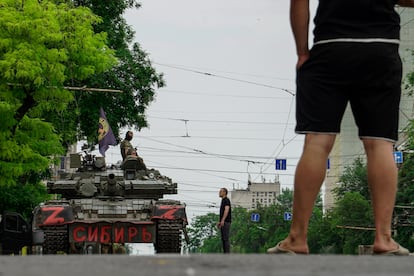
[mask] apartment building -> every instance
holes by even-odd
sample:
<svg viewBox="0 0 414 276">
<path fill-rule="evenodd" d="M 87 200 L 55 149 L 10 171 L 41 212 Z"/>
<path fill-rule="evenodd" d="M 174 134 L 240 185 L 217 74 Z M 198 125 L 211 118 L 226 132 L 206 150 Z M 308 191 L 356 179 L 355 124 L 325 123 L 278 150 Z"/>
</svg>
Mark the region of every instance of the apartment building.
<svg viewBox="0 0 414 276">
<path fill-rule="evenodd" d="M 244 208 L 248 210 L 252 210 L 259 206 L 269 206 L 276 203 L 276 199 L 280 192 L 280 182 L 276 181 L 272 182 L 263 182 L 259 183 L 249 182 L 247 189 L 233 189 L 230 194 L 231 194 L 230 199 L 231 197 L 232 206 Z"/>
</svg>

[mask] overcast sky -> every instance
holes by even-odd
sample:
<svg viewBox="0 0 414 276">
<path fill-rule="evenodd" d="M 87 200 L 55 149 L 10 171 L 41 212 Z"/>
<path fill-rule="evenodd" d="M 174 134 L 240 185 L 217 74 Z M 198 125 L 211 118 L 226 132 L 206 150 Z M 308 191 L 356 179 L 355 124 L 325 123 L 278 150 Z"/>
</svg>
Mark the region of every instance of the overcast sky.
<svg viewBox="0 0 414 276">
<path fill-rule="evenodd" d="M 297 136 L 293 130 L 295 123 L 295 48 L 289 24 L 289 1 L 285 0 L 141 0 L 142 7 L 137 10 L 130 10 L 124 16 L 136 32 L 135 39 L 148 54 L 157 71 L 164 74 L 166 87 L 157 90 L 156 101 L 152 103 L 147 112 L 150 127 L 135 134 L 132 144 L 136 146 L 148 167 L 159 169 L 161 173 L 170 177 L 178 184 L 178 196 L 167 196 L 187 203 L 187 213 L 190 218 L 210 212 L 217 212 L 220 201 L 218 194 L 220 187 L 245 189 L 250 175 L 253 182 L 280 180 L 283 187 L 292 189 L 294 170 L 302 149 L 303 136 Z M 287 158 L 287 171 L 275 171 L 275 158 Z M 107 151 L 107 160 L 120 160 L 118 146 Z"/>
</svg>

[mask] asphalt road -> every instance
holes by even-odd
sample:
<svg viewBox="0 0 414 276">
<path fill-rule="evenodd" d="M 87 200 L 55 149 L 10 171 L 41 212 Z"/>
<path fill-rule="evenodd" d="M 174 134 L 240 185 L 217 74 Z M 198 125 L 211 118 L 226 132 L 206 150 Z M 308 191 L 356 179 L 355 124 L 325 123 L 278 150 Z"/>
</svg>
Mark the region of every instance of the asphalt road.
<svg viewBox="0 0 414 276">
<path fill-rule="evenodd" d="M 300 256 L 253 254 L 233 254 L 229 255 L 209 254 L 202 255 L 165 255 L 143 256 L 108 255 L 72 255 L 68 256 L 60 255 L 28 256 L 0 256 L 0 276 L 73 276 L 96 275 L 102 276 L 145 275 L 188 276 L 234 275 L 243 276 L 270 275 L 280 275 L 284 276 L 301 275 L 311 276 L 316 275 L 339 276 L 348 275 L 352 276 L 363 275 L 373 275 L 377 276 L 386 275 L 414 275 L 414 256 L 397 257 L 391 256 L 368 256 L 318 255 Z"/>
</svg>

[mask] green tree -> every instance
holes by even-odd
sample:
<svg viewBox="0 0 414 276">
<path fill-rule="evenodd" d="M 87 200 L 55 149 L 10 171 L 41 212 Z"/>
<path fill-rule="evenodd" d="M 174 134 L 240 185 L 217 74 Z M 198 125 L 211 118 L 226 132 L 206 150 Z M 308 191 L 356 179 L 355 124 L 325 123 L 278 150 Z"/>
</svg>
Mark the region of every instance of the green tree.
<svg viewBox="0 0 414 276">
<path fill-rule="evenodd" d="M 162 74 L 157 73 L 153 67 L 148 55 L 141 47 L 139 43 L 132 43 L 135 33 L 122 16 L 126 9 L 139 8 L 140 4 L 135 0 L 115 0 L 111 1 L 91 0 L 66 0 L 73 5 L 77 6 L 88 7 L 103 20 L 94 25 L 96 33 L 103 32 L 108 34 L 108 46 L 114 50 L 119 63 L 106 72 L 97 73 L 83 80 L 76 80 L 72 79 L 65 84 L 69 86 L 122 90 L 122 93 L 91 92 L 82 91 L 74 92 L 74 100 L 67 109 L 57 114 L 48 114 L 48 120 L 52 121 L 60 133 L 62 133 L 63 143 L 66 147 L 81 139 L 86 139 L 92 149 L 97 142 L 97 119 L 99 115 L 99 109 L 102 105 L 107 115 L 107 118 L 116 137 L 120 140 L 119 133 L 122 127 L 132 127 L 138 130 L 148 125 L 145 115 L 146 108 L 155 98 L 155 89 L 165 85 Z"/>
<path fill-rule="evenodd" d="M 0 215 L 4 211 L 13 211 L 21 213 L 27 220 L 31 217 L 34 207 L 44 200 L 48 199 L 50 195 L 47 194 L 46 187 L 40 182 L 35 182 L 33 183 L 19 183 L 11 186 L 5 189 L 5 188 L 0 189 Z"/>
<path fill-rule="evenodd" d="M 343 173 L 339 179 L 340 185 L 332 190 L 338 199 L 342 198 L 346 193 L 351 192 L 357 192 L 361 194 L 365 199 L 370 199 L 370 194 L 369 190 L 367 173 L 367 169 L 365 164 L 361 158 L 356 158 L 352 165 L 346 167 Z"/>
<path fill-rule="evenodd" d="M 399 176 L 398 189 L 396 199 L 396 207 L 394 213 L 394 225 L 396 229 L 397 237 L 396 235 L 395 239 L 413 252 L 414 248 L 414 187 L 413 183 L 414 179 L 414 121 L 411 120 L 405 130 L 406 134 L 406 142 L 404 146 L 403 161 L 399 169 Z M 411 74 L 411 80 L 414 75 L 412 72 Z"/>
<path fill-rule="evenodd" d="M 318 196 L 309 222 L 308 233 L 308 243 L 310 252 L 321 254 L 356 254 L 360 244 L 371 244 L 374 232 L 370 230 L 373 226 L 372 211 L 369 201 L 356 192 L 346 192 L 343 196 L 331 210 L 323 214 L 321 195 Z M 253 210 L 248 211 L 240 207 L 232 208 L 232 222 L 230 239 L 231 243 L 231 252 L 236 253 L 265 253 L 268 247 L 272 247 L 288 235 L 291 221 L 284 221 L 284 212 L 291 212 L 293 194 L 292 190 L 284 189 L 277 199 L 276 203 L 268 207 L 260 206 Z M 218 219 L 218 215 L 212 214 L 197 217 L 196 222 L 191 225 L 191 230 L 193 242 L 193 252 L 212 253 L 221 252 L 221 246 L 220 235 L 214 227 Z M 260 219 L 257 223 L 250 220 L 253 213 L 260 215 Z M 210 232 L 206 229 L 214 229 L 214 232 Z"/>
<path fill-rule="evenodd" d="M 188 233 L 190 242 L 189 247 L 191 252 L 208 253 L 217 252 L 221 252 L 219 251 L 221 245 L 221 241 L 217 239 L 218 235 L 218 230 L 216 225 L 219 220 L 219 215 L 214 213 L 208 213 L 207 215 L 197 216 L 188 228 Z M 216 252 L 215 250 L 217 248 Z"/>
<path fill-rule="evenodd" d="M 265 208 L 261 208 L 261 210 L 254 210 L 248 212 L 246 209 L 239 207 L 232 209 L 232 222 L 230 239 L 232 248 L 231 247 L 232 252 L 237 253 L 257 253 L 261 251 L 261 248 L 266 240 L 266 236 L 267 226 L 264 219 L 265 213 L 264 215 Z M 253 213 L 257 213 L 261 216 L 259 222 L 255 222 L 251 221 L 251 217 Z"/>
<path fill-rule="evenodd" d="M 413 236 L 414 230 L 414 188 L 412 184 L 414 177 L 413 171 L 414 165 L 414 156 L 412 152 L 414 149 L 414 123 L 411 121 L 405 130 L 406 134 L 406 140 L 404 152 L 404 163 L 400 166 L 399 170 L 398 189 L 396 199 L 396 207 L 394 211 L 393 226 L 398 234 L 394 238 L 399 242 L 407 247 L 411 250 L 414 250 L 414 240 Z M 340 178 L 341 186 L 334 189 L 334 192 L 339 199 L 344 197 L 349 192 L 356 192 L 361 194 L 365 199 L 370 200 L 369 188 L 368 183 L 366 166 L 361 158 L 357 158 L 351 166 L 346 168 L 344 173 Z"/>
<path fill-rule="evenodd" d="M 397 195 L 396 200 L 396 204 L 399 205 L 414 206 L 414 187 L 413 183 L 414 177 L 414 156 L 411 152 L 407 154 L 404 154 L 404 161 L 399 171 L 399 178 Z"/>
<path fill-rule="evenodd" d="M 113 53 L 105 43 L 106 34 L 94 32 L 93 25 L 100 22 L 100 19 L 85 7 L 73 8 L 65 4 L 57 5 L 50 1 L 27 0 L 23 1 L 7 0 L 0 0 L 0 146 L 0 178 L 2 189 L 21 183 L 21 179 L 31 179 L 29 175 L 41 175 L 55 161 L 53 157 L 63 153 L 60 138 L 52 124 L 45 121 L 43 115 L 64 110 L 73 98 L 72 93 L 65 89 L 65 84 L 70 80 L 83 80 L 94 74 L 105 71 L 117 63 Z M 28 184 L 37 185 L 37 182 Z"/>
<path fill-rule="evenodd" d="M 277 243 L 282 240 L 288 235 L 290 226 L 290 221 L 284 220 L 284 212 L 291 212 L 291 208 L 285 208 L 287 207 L 277 203 L 269 207 L 265 207 L 261 208 L 257 211 L 261 212 L 262 222 L 262 227 L 268 230 L 267 232 L 263 232 L 264 236 L 264 241 L 261 245 L 259 252 L 266 252 L 267 248 L 273 247 Z"/>
<path fill-rule="evenodd" d="M 372 244 L 374 236 L 374 231 L 368 230 L 374 228 L 372 209 L 369 201 L 365 199 L 362 195 L 356 192 L 347 192 L 336 204 L 330 215 L 330 221 L 332 230 L 336 227 L 336 231 L 338 238 L 334 246 L 337 252 L 345 254 L 357 254 L 358 250 L 358 245 L 368 244 Z"/>
<path fill-rule="evenodd" d="M 311 218 L 309 227 L 308 232 L 308 241 L 309 249 L 311 253 L 325 254 L 336 254 L 341 253 L 342 247 L 340 244 L 340 237 L 338 234 L 339 229 L 332 222 L 331 211 L 333 210 L 328 210 L 324 215 L 321 209 L 314 209 L 315 214 Z"/>
<path fill-rule="evenodd" d="M 231 251 L 234 253 L 264 253 L 267 249 L 286 237 L 289 231 L 290 221 L 284 221 L 284 212 L 291 212 L 292 200 L 292 190 L 284 189 L 277 199 L 276 203 L 268 207 L 258 205 L 256 209 L 248 211 L 240 207 L 232 207 L 232 220 L 230 240 L 231 244 Z M 212 228 L 218 221 L 218 215 L 210 214 L 204 216 L 200 216 L 191 224 L 189 232 L 192 244 L 193 252 L 214 253 L 222 252 L 221 238 L 219 233 L 216 228 Z M 315 214 L 311 219 L 311 226 L 315 221 L 319 221 L 322 213 L 320 202 L 320 197 L 318 197 L 318 203 L 315 209 Z M 259 214 L 260 218 L 258 222 L 251 221 L 252 213 Z"/>
<path fill-rule="evenodd" d="M 293 205 L 293 191 L 286 188 L 284 188 L 281 193 L 282 194 L 278 195 L 277 200 L 278 204 L 279 204 L 287 209 L 285 210 L 291 210 Z"/>
<path fill-rule="evenodd" d="M 414 121 L 411 120 L 405 130 L 407 139 L 405 146 L 403 158 L 404 161 L 401 166 L 399 170 L 399 183 L 396 201 L 398 205 L 405 205 L 414 206 L 414 184 L 413 186 L 414 174 Z M 414 76 L 414 73 L 411 73 L 411 76 Z"/>
</svg>

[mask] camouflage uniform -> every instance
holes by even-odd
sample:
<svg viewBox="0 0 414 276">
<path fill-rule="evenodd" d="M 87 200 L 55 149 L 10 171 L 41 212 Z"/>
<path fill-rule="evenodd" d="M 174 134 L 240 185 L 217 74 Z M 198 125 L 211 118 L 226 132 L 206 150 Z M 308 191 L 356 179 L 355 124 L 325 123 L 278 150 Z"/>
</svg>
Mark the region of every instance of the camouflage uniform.
<svg viewBox="0 0 414 276">
<path fill-rule="evenodd" d="M 126 157 L 126 153 L 127 153 L 129 149 L 133 149 L 133 147 L 130 141 L 127 140 L 123 140 L 120 145 L 121 154 L 124 161 Z"/>
</svg>

